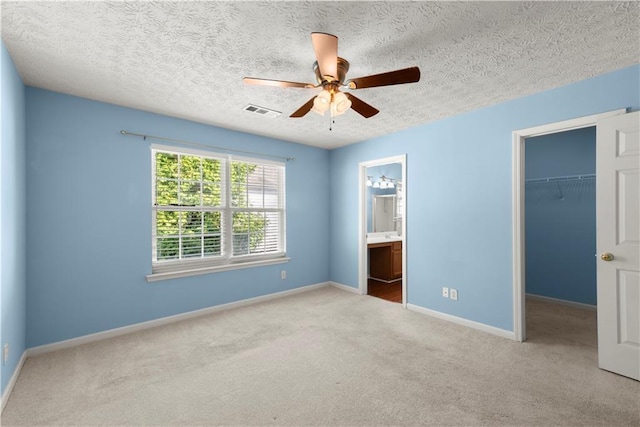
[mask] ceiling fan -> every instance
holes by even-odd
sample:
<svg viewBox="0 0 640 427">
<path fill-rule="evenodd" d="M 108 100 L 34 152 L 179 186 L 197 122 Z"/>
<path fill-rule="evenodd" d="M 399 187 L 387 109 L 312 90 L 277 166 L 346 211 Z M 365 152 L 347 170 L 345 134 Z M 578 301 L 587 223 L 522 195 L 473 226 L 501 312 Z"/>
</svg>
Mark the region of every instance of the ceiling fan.
<svg viewBox="0 0 640 427">
<path fill-rule="evenodd" d="M 412 67 L 394 71 L 352 79 L 344 81 L 349 68 L 349 61 L 337 56 L 338 40 L 336 36 L 327 33 L 313 32 L 311 36 L 316 58 L 313 68 L 316 75 L 317 84 L 244 77 L 243 81 L 247 84 L 282 87 L 305 88 L 317 88 L 322 87 L 322 91 L 289 116 L 293 118 L 304 117 L 310 110 L 322 115 L 329 109 L 331 116 L 336 116 L 342 114 L 351 108 L 364 117 L 369 119 L 380 111 L 350 93 L 341 91 L 340 87 L 347 87 L 351 90 L 418 82 L 420 78 L 420 71 L 418 67 Z"/>
</svg>

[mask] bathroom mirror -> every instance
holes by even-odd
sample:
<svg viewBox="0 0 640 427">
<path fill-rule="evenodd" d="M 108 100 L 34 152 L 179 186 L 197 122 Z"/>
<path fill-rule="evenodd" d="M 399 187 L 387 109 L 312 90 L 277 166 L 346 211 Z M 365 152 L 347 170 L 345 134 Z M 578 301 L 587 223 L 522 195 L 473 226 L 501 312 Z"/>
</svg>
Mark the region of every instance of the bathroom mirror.
<svg viewBox="0 0 640 427">
<path fill-rule="evenodd" d="M 374 195 L 372 199 L 372 232 L 379 232 L 396 231 L 396 195 Z"/>
</svg>

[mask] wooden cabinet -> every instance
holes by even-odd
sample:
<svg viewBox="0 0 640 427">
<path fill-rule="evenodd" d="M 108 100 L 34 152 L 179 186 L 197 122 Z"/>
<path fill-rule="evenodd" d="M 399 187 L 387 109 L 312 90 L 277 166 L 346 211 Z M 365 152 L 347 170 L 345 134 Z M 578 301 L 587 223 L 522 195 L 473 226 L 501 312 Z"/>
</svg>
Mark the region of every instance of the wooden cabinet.
<svg viewBox="0 0 640 427">
<path fill-rule="evenodd" d="M 370 277 L 376 279 L 384 281 L 394 281 L 402 278 L 402 241 L 394 241 L 392 242 L 386 242 L 371 244 L 368 245 L 369 253 L 369 271 Z"/>
<path fill-rule="evenodd" d="M 402 242 L 398 241 L 393 243 L 392 248 L 392 270 L 393 278 L 396 279 L 402 278 L 403 273 L 402 268 Z"/>
</svg>

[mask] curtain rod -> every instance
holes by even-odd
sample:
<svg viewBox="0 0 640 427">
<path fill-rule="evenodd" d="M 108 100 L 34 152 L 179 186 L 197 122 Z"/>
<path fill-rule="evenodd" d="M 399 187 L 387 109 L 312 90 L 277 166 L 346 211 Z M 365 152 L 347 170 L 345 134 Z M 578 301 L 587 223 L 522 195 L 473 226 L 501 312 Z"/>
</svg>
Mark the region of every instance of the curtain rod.
<svg viewBox="0 0 640 427">
<path fill-rule="evenodd" d="M 241 150 L 212 146 L 204 144 L 193 142 L 150 135 L 142 134 L 131 132 L 125 130 L 121 130 L 120 133 L 123 135 L 128 135 L 140 137 L 146 141 L 147 138 L 177 143 L 185 145 L 190 145 L 210 149 L 222 150 L 222 151 L 239 153 L 259 155 L 264 157 L 268 157 L 282 159 L 286 160 L 287 162 L 295 160 L 295 157 L 290 157 L 274 155 L 256 152 Z"/>
</svg>

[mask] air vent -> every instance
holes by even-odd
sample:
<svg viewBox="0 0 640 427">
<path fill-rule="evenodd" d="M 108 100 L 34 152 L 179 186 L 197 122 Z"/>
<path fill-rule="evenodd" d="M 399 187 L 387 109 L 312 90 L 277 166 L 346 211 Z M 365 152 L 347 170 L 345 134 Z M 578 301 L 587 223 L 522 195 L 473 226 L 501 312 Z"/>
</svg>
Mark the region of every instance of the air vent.
<svg viewBox="0 0 640 427">
<path fill-rule="evenodd" d="M 272 117 L 270 118 L 278 117 L 282 113 L 277 111 L 262 107 L 257 106 L 250 104 L 243 109 L 246 111 L 261 115 L 267 117 Z"/>
</svg>

